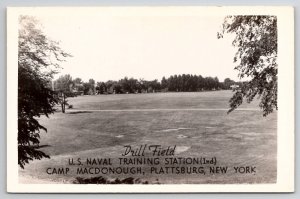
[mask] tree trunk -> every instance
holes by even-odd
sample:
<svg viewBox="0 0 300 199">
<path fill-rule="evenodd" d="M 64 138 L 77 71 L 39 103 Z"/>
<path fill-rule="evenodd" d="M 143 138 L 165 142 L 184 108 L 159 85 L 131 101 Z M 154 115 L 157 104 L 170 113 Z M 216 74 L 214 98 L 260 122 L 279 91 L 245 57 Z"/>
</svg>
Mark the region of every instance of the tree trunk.
<svg viewBox="0 0 300 199">
<path fill-rule="evenodd" d="M 62 113 L 65 113 L 65 96 L 63 92 L 62 94 L 62 105 L 61 103 L 62 109 Z"/>
</svg>

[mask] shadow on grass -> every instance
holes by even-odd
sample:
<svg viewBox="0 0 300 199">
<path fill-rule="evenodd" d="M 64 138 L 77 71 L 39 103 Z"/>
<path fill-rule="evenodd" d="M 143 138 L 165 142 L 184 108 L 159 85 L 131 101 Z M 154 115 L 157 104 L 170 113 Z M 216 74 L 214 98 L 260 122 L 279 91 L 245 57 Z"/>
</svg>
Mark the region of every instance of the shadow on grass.
<svg viewBox="0 0 300 199">
<path fill-rule="evenodd" d="M 110 180 L 104 177 L 100 176 L 99 177 L 85 178 L 78 177 L 72 182 L 75 184 L 149 184 L 149 182 L 147 181 L 143 181 L 138 178 L 136 179 L 132 177 L 130 177 L 120 180 L 122 179 L 117 178 L 113 180 Z M 160 183 L 155 183 L 158 184 Z"/>
<path fill-rule="evenodd" d="M 49 147 L 51 147 L 51 145 L 33 145 L 30 147 L 37 149 Z"/>
<path fill-rule="evenodd" d="M 40 148 L 51 147 L 51 145 L 40 145 L 36 148 Z"/>
<path fill-rule="evenodd" d="M 93 113 L 90 111 L 73 111 L 71 112 L 67 112 L 67 114 L 75 114 L 88 113 Z"/>
</svg>

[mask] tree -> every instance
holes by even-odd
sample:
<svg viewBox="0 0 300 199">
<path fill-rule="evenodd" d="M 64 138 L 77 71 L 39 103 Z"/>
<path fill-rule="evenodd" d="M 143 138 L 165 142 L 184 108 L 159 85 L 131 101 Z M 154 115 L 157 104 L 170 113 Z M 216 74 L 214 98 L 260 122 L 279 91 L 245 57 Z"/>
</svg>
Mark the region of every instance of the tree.
<svg viewBox="0 0 300 199">
<path fill-rule="evenodd" d="M 83 94 L 84 90 L 83 82 L 81 78 L 75 78 L 73 81 L 73 86 L 76 96 L 79 95 Z"/>
<path fill-rule="evenodd" d="M 58 101 L 51 88 L 51 80 L 56 71 L 59 66 L 59 62 L 64 60 L 64 58 L 70 56 L 59 47 L 57 42 L 51 40 L 42 32 L 36 19 L 28 16 L 20 16 L 19 21 L 18 55 L 18 163 L 21 168 L 31 160 L 45 158 L 49 158 L 49 156 L 43 152 L 38 150 L 40 134 L 41 130 L 47 131 L 47 129 L 39 123 L 37 119 L 43 115 L 47 117 L 55 111 L 54 106 Z"/>
<path fill-rule="evenodd" d="M 105 83 L 106 85 L 106 89 L 108 93 L 108 94 L 112 94 L 114 91 L 114 86 L 115 82 L 111 80 L 110 80 Z"/>
<path fill-rule="evenodd" d="M 83 85 L 84 90 L 82 91 L 84 91 L 84 95 L 91 95 L 92 94 L 91 91 L 91 86 L 88 82 L 84 82 Z"/>
<path fill-rule="evenodd" d="M 214 80 L 214 89 L 217 90 L 219 89 L 220 85 L 219 79 L 216 77 L 212 80 Z"/>
<path fill-rule="evenodd" d="M 228 113 L 234 110 L 243 103 L 244 98 L 249 103 L 257 96 L 260 100 L 259 106 L 263 111 L 263 116 L 266 116 L 275 109 L 277 110 L 277 75 L 278 71 L 277 56 L 277 20 L 276 16 L 227 16 L 224 21 L 222 29 L 218 34 L 218 38 L 222 38 L 225 33 L 235 33 L 235 37 L 232 43 L 237 49 L 234 59 L 234 62 L 238 64 L 235 69 L 239 71 L 239 78 L 249 77 L 251 80 L 246 83 L 245 82 L 241 88 L 235 90 L 233 97 L 229 100 L 230 106 Z"/>
<path fill-rule="evenodd" d="M 65 106 L 68 105 L 67 97 L 72 96 L 73 96 L 72 91 L 72 89 L 74 85 L 74 83 L 71 76 L 69 74 L 65 74 L 67 75 L 61 76 L 55 81 L 54 82 L 54 89 L 57 93 L 58 91 L 58 99 L 62 109 L 62 113 L 65 113 Z"/>
<path fill-rule="evenodd" d="M 89 88 L 90 88 L 88 92 L 89 95 L 94 95 L 95 93 L 95 80 L 93 79 L 89 79 L 88 85 L 89 83 Z"/>
<path fill-rule="evenodd" d="M 229 88 L 230 90 L 231 86 L 235 84 L 235 82 L 229 78 L 225 78 L 224 81 L 224 89 L 228 90 Z"/>
<path fill-rule="evenodd" d="M 75 78 L 73 81 L 74 84 L 82 84 L 83 83 L 81 78 Z"/>
<path fill-rule="evenodd" d="M 107 92 L 107 87 L 105 83 L 103 82 L 97 82 L 97 84 L 96 88 L 97 94 L 103 94 Z"/>
<path fill-rule="evenodd" d="M 157 79 L 154 80 L 150 81 L 149 82 L 149 86 L 148 91 L 153 92 L 155 92 L 161 89 L 160 81 L 159 83 Z"/>
<path fill-rule="evenodd" d="M 163 90 L 164 88 L 166 92 L 166 88 L 168 87 L 168 82 L 164 76 L 161 81 L 161 87 Z"/>
</svg>

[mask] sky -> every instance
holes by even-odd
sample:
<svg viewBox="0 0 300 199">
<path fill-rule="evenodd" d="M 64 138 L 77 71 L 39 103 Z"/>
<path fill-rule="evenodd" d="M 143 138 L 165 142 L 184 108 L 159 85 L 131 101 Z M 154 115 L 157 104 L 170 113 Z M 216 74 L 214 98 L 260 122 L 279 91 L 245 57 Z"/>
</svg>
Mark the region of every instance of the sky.
<svg viewBox="0 0 300 199">
<path fill-rule="evenodd" d="M 139 79 L 152 80 L 157 79 L 160 81 L 163 76 L 168 77 L 175 74 L 189 74 L 218 77 L 221 82 L 228 77 L 236 81 L 239 80 L 237 76 L 237 72 L 234 68 L 233 58 L 236 50 L 232 45 L 233 35 L 228 35 L 222 39 L 217 39 L 217 32 L 221 30 L 221 26 L 225 16 L 203 15 L 199 16 L 185 15 L 149 15 L 145 14 L 141 15 L 103 15 L 80 13 L 61 15 L 53 13 L 47 13 L 47 15 L 33 15 L 39 20 L 43 27 L 43 31 L 49 38 L 60 42 L 60 46 L 65 52 L 69 53 L 73 56 L 60 64 L 62 68 L 56 78 L 61 75 L 65 74 L 69 74 L 74 78 L 79 77 L 87 82 L 91 77 L 96 81 L 118 80 L 126 76 Z"/>
</svg>

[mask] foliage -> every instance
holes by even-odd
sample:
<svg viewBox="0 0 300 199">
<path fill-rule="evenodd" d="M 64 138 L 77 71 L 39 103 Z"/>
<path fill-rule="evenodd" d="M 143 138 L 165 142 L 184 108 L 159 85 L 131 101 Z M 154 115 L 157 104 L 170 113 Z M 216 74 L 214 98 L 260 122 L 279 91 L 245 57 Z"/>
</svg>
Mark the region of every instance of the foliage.
<svg viewBox="0 0 300 199">
<path fill-rule="evenodd" d="M 69 74 L 64 75 L 60 76 L 57 80 L 54 81 L 54 89 L 55 91 L 66 92 L 70 92 L 72 91 L 73 83 L 74 85 L 72 78 Z"/>
<path fill-rule="evenodd" d="M 106 82 L 98 82 L 96 88 L 97 94 L 109 94 L 113 93 L 117 94 L 124 93 L 137 93 L 162 92 L 160 91 L 167 92 L 167 91 L 174 92 L 191 92 L 209 90 L 213 90 L 226 89 L 223 82 L 222 84 L 217 77 L 204 77 L 195 75 L 185 74 L 180 75 L 173 75 L 168 78 L 163 77 L 160 83 L 157 79 L 151 81 L 142 79 L 138 80 L 139 79 L 130 78 L 126 77 L 117 81 L 110 80 Z M 89 83 L 84 83 L 85 87 L 89 90 Z M 232 84 L 237 83 L 232 80 L 230 80 Z M 227 86 L 227 90 L 231 88 Z M 87 94 L 87 92 L 84 93 Z"/>
<path fill-rule="evenodd" d="M 73 89 L 74 83 L 71 76 L 69 74 L 65 74 L 67 75 L 61 76 L 56 80 L 55 80 L 53 84 L 54 84 L 54 91 L 56 91 L 58 95 L 58 101 L 61 105 L 62 113 L 65 113 L 65 106 L 68 105 L 67 97 L 72 96 L 73 96 Z"/>
<path fill-rule="evenodd" d="M 185 74 L 180 75 L 175 75 L 168 78 L 163 77 L 160 83 L 157 79 L 149 81 L 142 79 L 138 80 L 133 78 L 128 78 L 126 77 L 117 81 L 113 81 L 111 80 L 106 82 L 98 82 L 96 88 L 96 89 L 99 94 L 108 93 L 139 93 L 146 92 L 144 93 L 153 92 L 167 91 L 176 92 L 190 92 L 206 90 L 217 90 L 223 88 L 222 83 L 220 83 L 217 77 L 214 78 L 210 77 L 204 78 L 200 76 Z"/>
<path fill-rule="evenodd" d="M 97 82 L 96 90 L 98 94 L 102 94 L 107 93 L 107 88 L 105 83 L 103 82 Z"/>
<path fill-rule="evenodd" d="M 227 90 L 231 88 L 231 86 L 235 84 L 235 82 L 229 78 L 225 78 L 223 86 L 224 87 L 222 88 Z"/>
<path fill-rule="evenodd" d="M 235 69 L 239 71 L 239 76 L 241 79 L 245 77 L 252 78 L 240 88 L 235 90 L 234 96 L 230 99 L 230 109 L 228 112 L 232 111 L 242 104 L 244 99 L 249 103 L 257 96 L 261 100 L 259 105 L 263 112 L 263 116 L 265 116 L 277 109 L 277 75 L 278 71 L 277 56 L 277 18 L 274 16 L 227 16 L 224 21 L 222 31 L 218 33 L 218 38 L 223 38 L 225 33 L 234 33 L 235 37 L 232 43 L 233 46 L 237 47 L 237 51 L 234 58 L 234 62 L 238 64 Z"/>
<path fill-rule="evenodd" d="M 43 157 L 49 158 L 50 157 L 38 149 L 39 146 L 40 130 L 48 131 L 47 129 L 41 125 L 39 123 L 37 119 L 43 115 L 47 117 L 54 112 L 53 106 L 58 102 L 51 88 L 51 80 L 56 71 L 55 71 L 59 66 L 58 62 L 63 61 L 65 57 L 70 56 L 59 48 L 58 43 L 49 39 L 41 30 L 39 27 L 38 21 L 34 18 L 29 16 L 21 16 L 19 20 L 20 29 L 19 27 L 18 54 L 18 163 L 22 169 L 30 160 L 45 158 Z"/>
<path fill-rule="evenodd" d="M 84 92 L 84 88 L 82 79 L 80 78 L 76 78 L 73 80 L 73 84 L 75 92 L 81 93 L 79 92 Z"/>
<path fill-rule="evenodd" d="M 164 76 L 161 81 L 161 87 L 162 89 L 166 89 L 168 86 L 168 82 L 166 78 Z"/>
<path fill-rule="evenodd" d="M 200 74 L 199 76 L 195 75 L 183 74 L 181 75 L 177 75 L 171 76 L 166 80 L 167 82 L 167 87 L 168 91 L 185 92 L 190 92 L 206 90 L 217 90 L 221 88 L 221 85 L 217 77 L 213 78 L 211 77 L 207 77 L 203 78 Z"/>
</svg>

